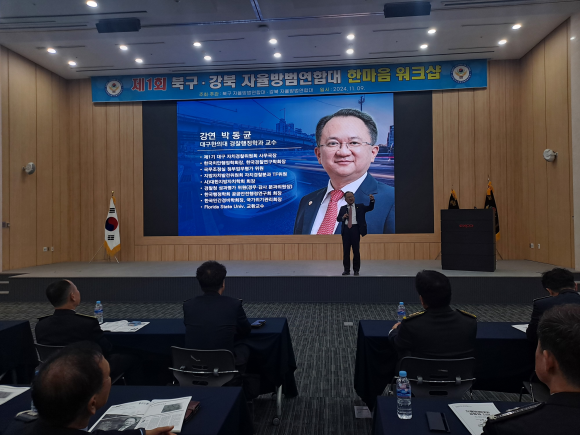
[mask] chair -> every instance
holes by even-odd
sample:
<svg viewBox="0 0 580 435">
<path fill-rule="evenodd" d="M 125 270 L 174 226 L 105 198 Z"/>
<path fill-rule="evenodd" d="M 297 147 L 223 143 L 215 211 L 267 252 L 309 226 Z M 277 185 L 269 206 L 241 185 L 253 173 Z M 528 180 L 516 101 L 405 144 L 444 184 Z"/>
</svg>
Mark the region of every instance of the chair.
<svg viewBox="0 0 580 435">
<path fill-rule="evenodd" d="M 474 376 L 475 358 L 451 359 L 430 359 L 411 357 L 405 357 L 400 361 L 399 368 L 400 371 L 406 371 L 411 385 L 412 394 L 416 397 L 442 397 L 460 400 L 465 393 L 469 391 L 471 396 L 471 388 L 475 380 Z"/>
<path fill-rule="evenodd" d="M 550 396 L 550 392 L 548 387 L 542 382 L 538 378 L 535 372 L 530 376 L 529 381 L 523 381 L 523 386 L 520 392 L 519 402 L 521 402 L 524 391 L 530 394 L 533 402 L 543 402 L 547 401 Z"/>
<path fill-rule="evenodd" d="M 173 371 L 173 374 L 180 386 L 201 386 L 218 387 L 222 386 L 233 379 L 238 372 L 235 368 L 235 364 L 234 355 L 228 350 L 204 350 L 188 349 L 172 346 L 172 367 L 168 368 Z"/>
</svg>

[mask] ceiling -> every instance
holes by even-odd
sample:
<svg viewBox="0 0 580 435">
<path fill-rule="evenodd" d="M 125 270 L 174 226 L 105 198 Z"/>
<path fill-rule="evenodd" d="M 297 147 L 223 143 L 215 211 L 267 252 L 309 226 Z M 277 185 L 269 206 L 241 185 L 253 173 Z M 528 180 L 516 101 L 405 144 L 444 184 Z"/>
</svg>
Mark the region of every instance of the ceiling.
<svg viewBox="0 0 580 435">
<path fill-rule="evenodd" d="M 203 70 L 232 70 L 344 64 L 363 64 L 487 58 L 492 59 L 517 59 L 521 57 L 568 17 L 580 10 L 580 0 L 433 0 L 431 16 L 384 19 L 382 10 L 385 0 L 99 0 L 96 8 L 87 7 L 85 0 L 1 0 L 0 5 L 0 44 L 68 79 L 78 79 L 92 76 L 134 74 L 140 71 L 150 74 Z M 94 25 L 99 19 L 133 17 L 140 19 L 142 28 L 139 32 L 99 34 Z M 515 31 L 510 27 L 519 22 L 523 27 Z M 56 48 L 56 54 L 48 54 L 47 47 Z M 123 43 L 129 47 L 125 52 L 118 48 Z M 431 27 L 438 31 L 432 35 L 426 33 Z M 500 39 L 507 39 L 506 45 L 497 45 Z M 345 37 L 351 33 L 356 37 L 351 41 Z M 279 42 L 273 45 L 268 42 L 272 37 Z M 76 67 L 68 66 L 69 60 L 77 63 Z M 348 48 L 354 49 L 353 55 L 345 53 Z M 200 42 L 202 47 L 194 47 L 192 42 Z M 211 61 L 204 60 L 204 55 L 211 55 Z M 136 57 L 144 61 L 140 65 L 135 62 Z M 418 47 L 423 44 L 429 45 L 425 50 Z M 281 54 L 280 59 L 273 56 L 277 52 Z"/>
</svg>

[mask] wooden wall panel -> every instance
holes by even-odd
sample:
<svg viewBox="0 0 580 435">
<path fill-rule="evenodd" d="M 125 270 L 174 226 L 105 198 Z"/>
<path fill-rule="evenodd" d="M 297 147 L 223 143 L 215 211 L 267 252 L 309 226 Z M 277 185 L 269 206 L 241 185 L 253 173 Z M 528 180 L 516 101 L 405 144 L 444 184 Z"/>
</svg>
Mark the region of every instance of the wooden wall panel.
<svg viewBox="0 0 580 435">
<path fill-rule="evenodd" d="M 478 89 L 474 91 L 474 141 L 475 145 L 474 149 L 475 169 L 475 206 L 479 208 L 483 208 L 485 201 L 485 197 L 488 181 L 491 171 L 490 167 L 491 157 L 490 130 L 489 89 Z"/>
<path fill-rule="evenodd" d="M 107 128 L 106 105 L 102 104 L 93 104 L 92 108 L 93 126 L 93 231 L 93 245 L 92 250 L 96 252 L 104 242 L 104 222 L 106 218 L 109 204 L 110 193 L 107 188 L 107 162 L 106 158 L 107 152 Z M 107 255 L 102 249 L 97 259 L 104 259 Z M 120 228 L 120 235 L 124 229 Z M 121 242 L 123 245 L 123 238 Z"/>
<path fill-rule="evenodd" d="M 174 261 L 175 259 L 175 250 L 174 245 L 162 245 L 161 248 L 161 261 Z"/>
<path fill-rule="evenodd" d="M 175 261 L 188 261 L 188 246 L 186 245 L 176 245 L 174 246 L 175 252 Z M 136 255 L 135 252 L 134 255 Z"/>
<path fill-rule="evenodd" d="M 68 120 L 69 126 L 69 151 L 70 155 L 69 166 L 72 170 L 68 171 L 70 182 L 70 216 L 70 261 L 80 261 L 81 225 L 81 194 L 80 152 L 80 121 L 79 117 L 80 103 L 80 81 L 68 81 L 69 110 L 69 116 Z"/>
<path fill-rule="evenodd" d="M 458 124 L 459 114 L 458 91 L 447 91 L 442 94 L 442 104 L 443 116 L 442 123 L 444 150 L 443 148 L 444 164 L 444 191 L 448 197 L 450 190 L 454 188 L 461 202 L 461 190 L 459 174 L 459 128 Z"/>
<path fill-rule="evenodd" d="M 440 210 L 446 208 L 448 204 L 449 192 L 445 192 L 444 181 L 444 170 L 445 166 L 443 124 L 443 92 L 439 91 L 432 92 L 433 116 L 433 181 L 434 203 L 434 234 L 440 239 Z M 397 249 L 397 258 L 398 256 L 398 247 Z"/>
<path fill-rule="evenodd" d="M 79 139 L 80 171 L 81 175 L 80 180 L 80 261 L 90 261 L 98 248 L 94 243 L 94 232 L 93 228 L 95 215 L 93 193 L 94 195 L 93 134 L 92 99 L 92 94 L 90 86 L 87 86 L 88 81 L 84 80 L 79 83 Z"/>
<path fill-rule="evenodd" d="M 135 227 L 134 175 L 134 130 L 133 126 L 134 120 L 134 109 L 135 103 L 130 104 L 124 104 L 120 106 L 120 168 L 123 168 L 120 172 L 120 189 L 122 196 L 119 200 L 122 204 L 122 213 L 119 211 L 120 227 L 122 244 L 121 255 L 122 261 L 134 261 Z M 187 250 L 185 250 L 185 255 L 187 258 Z M 179 258 L 183 258 L 182 254 Z"/>
<path fill-rule="evenodd" d="M 147 261 L 147 246 L 135 246 L 135 261 L 140 262 Z"/>
<path fill-rule="evenodd" d="M 475 139 L 474 90 L 463 90 L 458 92 L 458 121 L 459 165 L 459 183 L 461 190 L 460 207 L 466 209 L 471 209 L 476 205 L 475 178 Z"/>
<path fill-rule="evenodd" d="M 61 179 L 64 175 L 61 170 L 60 151 L 61 136 L 60 125 L 60 117 L 65 115 L 61 114 L 60 105 L 61 80 L 59 76 L 52 74 L 51 79 L 52 97 L 52 121 L 53 125 L 52 132 L 53 151 L 52 156 L 52 173 L 53 177 L 52 182 L 53 188 L 52 197 L 53 201 L 52 214 L 52 245 L 55 249 L 51 256 L 54 263 L 62 261 L 62 250 L 61 235 L 66 230 L 61 227 L 60 213 L 61 195 Z"/>
<path fill-rule="evenodd" d="M 9 168 L 10 156 L 10 125 L 9 121 L 10 117 L 9 112 L 9 79 L 8 56 L 9 50 L 0 45 L 0 88 L 2 117 L 1 121 L 2 125 L 2 160 L 3 164 L 2 179 L 2 221 L 6 222 L 10 222 L 10 172 Z M 2 267 L 4 271 L 10 269 L 10 230 L 7 228 L 2 228 Z"/>
</svg>

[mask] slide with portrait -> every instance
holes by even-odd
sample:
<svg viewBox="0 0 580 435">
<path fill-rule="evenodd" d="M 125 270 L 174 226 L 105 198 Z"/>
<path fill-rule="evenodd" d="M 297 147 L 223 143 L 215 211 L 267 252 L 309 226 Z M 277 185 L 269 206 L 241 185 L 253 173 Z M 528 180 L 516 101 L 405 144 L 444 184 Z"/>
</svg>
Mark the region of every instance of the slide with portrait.
<svg viewBox="0 0 580 435">
<path fill-rule="evenodd" d="M 335 187 L 355 190 L 356 202 L 368 204 L 371 192 L 377 199 L 374 211 L 377 223 L 369 224 L 369 233 L 394 232 L 394 194 L 395 178 L 393 93 L 378 94 L 272 98 L 177 102 L 177 118 L 178 236 L 260 235 L 313 234 L 319 207 L 329 188 Z M 330 119 L 318 133 L 319 146 L 317 149 L 317 126 L 320 120 L 344 109 L 362 110 L 362 119 L 355 116 L 340 116 Z M 386 215 L 392 224 L 387 230 Z"/>
</svg>

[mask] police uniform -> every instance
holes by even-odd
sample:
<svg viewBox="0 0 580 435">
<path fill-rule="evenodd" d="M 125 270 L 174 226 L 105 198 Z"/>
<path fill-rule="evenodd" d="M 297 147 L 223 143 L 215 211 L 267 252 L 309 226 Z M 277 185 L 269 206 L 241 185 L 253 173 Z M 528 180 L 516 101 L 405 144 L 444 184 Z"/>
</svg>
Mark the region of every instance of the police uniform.
<svg viewBox="0 0 580 435">
<path fill-rule="evenodd" d="M 105 337 L 96 318 L 76 313 L 74 310 L 62 309 L 56 309 L 53 315 L 41 317 L 35 328 L 36 340 L 39 344 L 55 346 L 64 346 L 81 341 L 92 341 L 98 344 L 106 357 L 112 351 L 112 345 Z"/>
<path fill-rule="evenodd" d="M 574 434 L 580 433 L 580 393 L 561 392 L 551 395 L 545 403 L 536 403 L 497 415 L 489 418 L 483 429 L 483 435 L 531 435 Z"/>
<path fill-rule="evenodd" d="M 580 294 L 573 289 L 564 289 L 556 296 L 547 296 L 540 298 L 534 299 L 533 304 L 533 309 L 530 322 L 526 332 L 528 339 L 536 346 L 538 338 L 537 335 L 537 331 L 539 322 L 543 314 L 552 307 L 567 304 L 580 304 Z"/>
<path fill-rule="evenodd" d="M 389 335 L 389 339 L 399 353 L 399 358 L 408 356 L 437 359 L 451 359 L 473 357 L 477 328 L 476 316 L 461 310 L 454 310 L 449 306 L 428 309 L 405 317 L 397 329 L 392 330 Z"/>
</svg>

